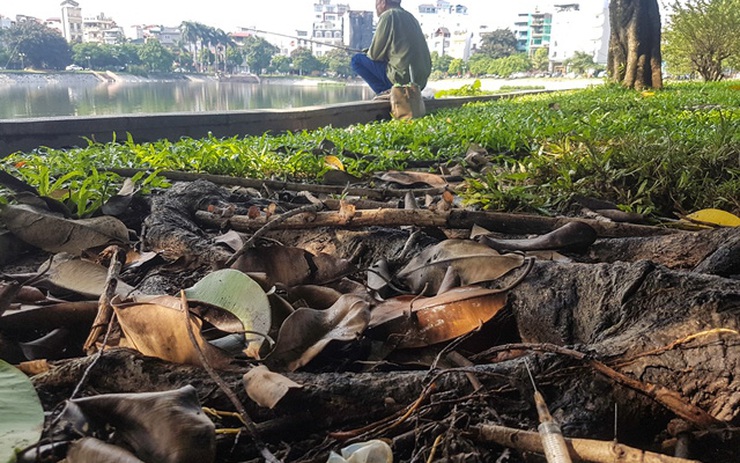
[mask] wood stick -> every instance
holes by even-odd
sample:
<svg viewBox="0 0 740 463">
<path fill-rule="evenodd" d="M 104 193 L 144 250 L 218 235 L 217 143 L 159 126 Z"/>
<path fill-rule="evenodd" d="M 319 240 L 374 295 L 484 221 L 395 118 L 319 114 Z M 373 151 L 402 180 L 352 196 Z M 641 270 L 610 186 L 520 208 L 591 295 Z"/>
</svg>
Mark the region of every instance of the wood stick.
<svg viewBox="0 0 740 463">
<path fill-rule="evenodd" d="M 673 457 L 642 450 L 614 442 L 575 438 L 565 438 L 571 456 L 579 460 L 597 463 L 699 463 L 699 461 Z M 541 437 L 538 433 L 500 426 L 492 425 L 481 425 L 473 429 L 478 439 L 487 442 L 492 442 L 507 447 L 530 452 L 544 453 Z"/>
<path fill-rule="evenodd" d="M 440 212 L 423 209 L 406 210 L 400 209 L 376 209 L 374 210 L 358 210 L 353 217 L 348 220 L 346 216 L 338 212 L 322 212 L 309 216 L 294 217 L 280 224 L 276 229 L 301 229 L 329 227 L 359 228 L 373 226 L 397 227 L 402 226 L 435 227 L 454 229 L 470 229 L 477 224 L 491 231 L 515 235 L 528 234 L 544 234 L 573 221 L 583 222 L 595 229 L 599 237 L 652 236 L 678 232 L 671 230 L 657 227 L 574 218 L 555 218 L 540 216 L 519 214 L 455 210 L 446 212 Z M 231 226 L 234 230 L 245 232 L 255 231 L 263 227 L 269 219 L 262 217 L 251 219 L 246 216 L 236 216 L 226 219 L 204 211 L 198 211 L 195 218 L 202 223 L 214 227 Z"/>
<path fill-rule="evenodd" d="M 387 198 L 403 198 L 409 189 L 377 189 L 327 185 L 300 183 L 271 180 L 264 180 L 217 175 L 202 173 L 194 173 L 174 171 L 162 171 L 158 173 L 169 180 L 178 181 L 194 181 L 200 179 L 206 180 L 218 185 L 239 186 L 260 189 L 266 187 L 275 190 L 308 191 L 313 193 L 358 196 L 376 200 L 383 200 Z M 139 172 L 148 171 L 147 169 L 113 168 L 107 170 L 124 177 L 132 177 Z M 444 188 L 411 189 L 417 195 L 422 196 L 426 194 L 437 195 L 443 192 Z"/>
<path fill-rule="evenodd" d="M 120 272 L 123 263 L 121 258 L 125 255 L 122 249 L 116 246 L 111 246 L 103 252 L 108 252 L 111 258 L 105 283 L 105 288 L 98 301 L 98 312 L 94 321 L 87 339 L 83 347 L 83 351 L 89 355 L 95 352 L 95 344 L 98 338 L 103 332 L 103 328 L 109 325 L 114 312 L 110 301 L 114 298 Z"/>
</svg>

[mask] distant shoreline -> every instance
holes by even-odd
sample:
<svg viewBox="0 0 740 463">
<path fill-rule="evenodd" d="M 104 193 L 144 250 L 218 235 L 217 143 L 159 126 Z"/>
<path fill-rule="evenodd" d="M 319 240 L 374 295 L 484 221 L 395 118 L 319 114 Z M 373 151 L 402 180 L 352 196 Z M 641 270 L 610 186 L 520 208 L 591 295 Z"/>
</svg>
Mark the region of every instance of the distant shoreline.
<svg viewBox="0 0 740 463">
<path fill-rule="evenodd" d="M 503 86 L 539 86 L 549 90 L 560 90 L 584 88 L 595 85 L 600 85 L 604 83 L 603 79 L 574 78 L 532 78 L 510 79 L 482 78 L 449 78 L 430 81 L 426 87 L 434 91 L 454 89 L 471 84 L 477 80 L 481 80 L 481 90 L 486 91 L 497 91 Z M 0 85 L 25 84 L 46 84 L 79 85 L 102 84 L 113 80 L 103 72 L 84 71 L 80 72 L 41 72 L 27 71 L 23 72 L 5 71 L 0 71 Z M 140 76 L 124 73 L 115 73 L 118 82 L 218 82 L 216 75 L 205 74 L 167 73 L 152 73 L 146 76 Z M 360 79 L 352 79 L 348 80 L 327 78 L 267 75 L 260 77 L 262 84 L 274 84 L 304 86 L 335 85 L 344 85 L 358 86 L 365 85 Z"/>
</svg>

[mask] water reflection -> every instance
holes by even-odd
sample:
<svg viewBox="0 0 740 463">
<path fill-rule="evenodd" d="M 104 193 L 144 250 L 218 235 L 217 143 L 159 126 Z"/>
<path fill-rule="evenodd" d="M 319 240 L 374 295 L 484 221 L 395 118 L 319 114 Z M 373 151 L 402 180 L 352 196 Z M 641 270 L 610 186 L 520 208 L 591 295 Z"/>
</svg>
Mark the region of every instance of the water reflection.
<svg viewBox="0 0 740 463">
<path fill-rule="evenodd" d="M 372 93 L 366 86 L 352 85 L 297 85 L 282 83 L 251 84 L 235 82 L 117 82 L 93 84 L 24 84 L 0 85 L 0 119 L 9 119 L 40 117 L 102 115 L 138 113 L 198 112 L 271 108 L 280 109 L 366 100 L 371 98 Z"/>
</svg>

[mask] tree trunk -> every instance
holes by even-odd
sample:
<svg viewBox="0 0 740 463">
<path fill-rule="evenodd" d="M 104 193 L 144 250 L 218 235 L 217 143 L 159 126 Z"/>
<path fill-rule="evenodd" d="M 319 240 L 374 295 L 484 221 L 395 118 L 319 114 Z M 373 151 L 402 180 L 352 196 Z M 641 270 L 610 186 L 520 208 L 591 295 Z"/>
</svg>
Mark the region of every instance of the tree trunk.
<svg viewBox="0 0 740 463">
<path fill-rule="evenodd" d="M 628 88 L 642 89 L 649 88 L 662 88 L 661 55 L 660 45 L 661 39 L 661 26 L 659 9 L 657 0 L 611 0 L 610 9 L 611 34 L 609 47 L 608 70 L 611 79 Z"/>
</svg>

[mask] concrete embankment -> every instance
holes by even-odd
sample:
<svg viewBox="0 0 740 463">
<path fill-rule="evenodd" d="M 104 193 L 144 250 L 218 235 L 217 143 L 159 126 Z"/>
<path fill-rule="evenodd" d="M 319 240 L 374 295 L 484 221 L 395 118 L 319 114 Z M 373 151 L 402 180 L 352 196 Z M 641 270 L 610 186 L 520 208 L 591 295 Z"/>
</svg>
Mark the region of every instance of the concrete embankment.
<svg viewBox="0 0 740 463">
<path fill-rule="evenodd" d="M 390 106 L 388 102 L 363 101 L 359 102 L 284 110 L 264 110 L 153 114 L 130 114 L 110 116 L 65 117 L 5 120 L 0 123 L 0 158 L 17 151 L 29 151 L 42 146 L 53 148 L 63 148 L 87 145 L 85 138 L 103 142 L 126 139 L 128 133 L 137 142 L 148 142 L 164 139 L 176 140 L 182 137 L 202 138 L 211 134 L 218 137 L 239 136 L 302 130 L 310 130 L 329 125 L 340 127 L 390 118 Z M 93 73 L 0 73 L 0 83 L 58 83 L 63 84 L 101 82 Z M 547 91 L 578 88 L 601 83 L 601 80 L 569 79 L 559 81 L 546 79 L 533 81 L 524 80 L 506 81 L 491 79 L 482 79 L 483 90 L 497 90 L 503 85 L 529 86 L 533 85 L 544 86 Z M 443 108 L 461 106 L 464 102 L 497 99 L 507 95 L 429 100 L 426 104 L 428 112 Z M 458 79 L 430 82 L 430 89 L 457 88 L 474 80 Z M 189 78 L 184 75 L 149 76 L 155 80 L 165 81 L 167 77 L 179 80 Z M 128 79 L 130 75 L 110 73 L 104 76 L 109 79 Z"/>
</svg>

